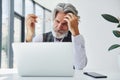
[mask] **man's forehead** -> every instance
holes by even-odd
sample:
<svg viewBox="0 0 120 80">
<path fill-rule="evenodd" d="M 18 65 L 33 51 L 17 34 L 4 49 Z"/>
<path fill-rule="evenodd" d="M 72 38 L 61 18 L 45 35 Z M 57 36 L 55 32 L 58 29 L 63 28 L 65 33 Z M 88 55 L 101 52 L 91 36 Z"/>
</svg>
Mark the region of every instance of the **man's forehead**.
<svg viewBox="0 0 120 80">
<path fill-rule="evenodd" d="M 62 23 L 66 23 L 65 19 L 64 21 L 66 15 L 68 15 L 63 12 L 58 12 L 55 18 L 56 20 L 62 22 Z"/>
<path fill-rule="evenodd" d="M 61 20 L 56 19 L 60 22 L 63 23 L 67 23 L 67 21 L 63 19 Z"/>
<path fill-rule="evenodd" d="M 66 19 L 64 18 L 61 19 L 59 18 L 54 19 L 62 23 L 67 23 L 67 21 L 63 19 Z"/>
<path fill-rule="evenodd" d="M 61 23 L 67 23 L 67 21 L 63 20 L 62 19 Z"/>
</svg>

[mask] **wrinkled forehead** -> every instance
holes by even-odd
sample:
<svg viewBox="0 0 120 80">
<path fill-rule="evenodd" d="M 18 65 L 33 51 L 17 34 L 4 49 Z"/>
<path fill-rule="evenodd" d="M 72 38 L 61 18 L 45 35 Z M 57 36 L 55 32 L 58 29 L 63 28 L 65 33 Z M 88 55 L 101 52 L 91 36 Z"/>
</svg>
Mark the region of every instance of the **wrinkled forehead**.
<svg viewBox="0 0 120 80">
<path fill-rule="evenodd" d="M 56 20 L 65 22 L 65 20 L 64 19 L 67 14 L 64 13 L 64 12 L 61 12 L 57 13 L 57 14 L 55 18 Z"/>
</svg>

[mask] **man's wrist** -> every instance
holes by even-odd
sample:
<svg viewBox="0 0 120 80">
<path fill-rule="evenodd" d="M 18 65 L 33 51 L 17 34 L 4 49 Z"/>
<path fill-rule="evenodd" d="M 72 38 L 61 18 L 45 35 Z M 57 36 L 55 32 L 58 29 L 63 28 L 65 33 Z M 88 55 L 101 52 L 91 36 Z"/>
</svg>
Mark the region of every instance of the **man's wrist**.
<svg viewBox="0 0 120 80">
<path fill-rule="evenodd" d="M 79 31 L 74 31 L 72 34 L 74 37 L 78 35 L 80 35 Z"/>
</svg>

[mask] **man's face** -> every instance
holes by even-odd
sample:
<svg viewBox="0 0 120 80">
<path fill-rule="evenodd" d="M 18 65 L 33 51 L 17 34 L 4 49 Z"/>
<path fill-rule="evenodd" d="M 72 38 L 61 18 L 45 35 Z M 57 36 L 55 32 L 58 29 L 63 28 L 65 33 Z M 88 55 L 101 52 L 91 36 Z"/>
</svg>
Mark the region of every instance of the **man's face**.
<svg viewBox="0 0 120 80">
<path fill-rule="evenodd" d="M 60 13 L 57 13 L 55 20 L 54 18 L 53 28 L 54 34 L 53 35 L 57 38 L 64 38 L 66 35 L 68 31 L 68 25 L 66 21 L 64 20 L 64 16 L 67 15 L 62 12 L 58 12 Z"/>
</svg>

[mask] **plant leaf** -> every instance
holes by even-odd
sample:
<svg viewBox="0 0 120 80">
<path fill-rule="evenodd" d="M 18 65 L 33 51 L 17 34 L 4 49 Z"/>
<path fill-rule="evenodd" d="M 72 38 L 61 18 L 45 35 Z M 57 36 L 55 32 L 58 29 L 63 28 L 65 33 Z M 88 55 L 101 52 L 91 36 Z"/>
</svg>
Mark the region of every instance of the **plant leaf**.
<svg viewBox="0 0 120 80">
<path fill-rule="evenodd" d="M 111 15 L 107 14 L 102 14 L 102 17 L 108 21 L 115 23 L 119 23 L 119 20 L 115 17 Z"/>
<path fill-rule="evenodd" d="M 113 30 L 113 34 L 117 37 L 120 37 L 120 31 L 116 30 Z"/>
<path fill-rule="evenodd" d="M 120 24 L 116 27 L 119 28 L 120 28 Z"/>
<path fill-rule="evenodd" d="M 114 49 L 120 47 L 120 45 L 119 44 L 115 44 L 111 46 L 110 46 L 108 50 L 109 51 Z"/>
</svg>

